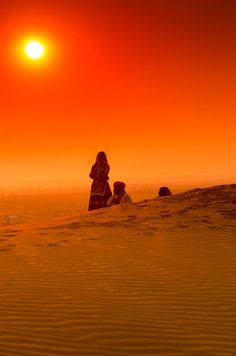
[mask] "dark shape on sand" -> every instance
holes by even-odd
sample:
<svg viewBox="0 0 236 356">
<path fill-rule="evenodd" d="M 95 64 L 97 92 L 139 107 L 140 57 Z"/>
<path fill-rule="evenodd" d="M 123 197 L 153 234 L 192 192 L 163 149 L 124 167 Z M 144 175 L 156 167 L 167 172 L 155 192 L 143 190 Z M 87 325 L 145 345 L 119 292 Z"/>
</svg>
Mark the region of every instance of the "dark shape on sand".
<svg viewBox="0 0 236 356">
<path fill-rule="evenodd" d="M 108 175 L 109 173 L 110 167 L 107 160 L 106 154 L 103 152 L 99 152 L 96 157 L 96 161 L 92 167 L 89 177 L 93 180 L 91 188 L 89 203 L 89 210 L 93 210 L 108 206 L 107 205 L 107 201 L 112 194 L 108 181 L 109 179 Z"/>
<path fill-rule="evenodd" d="M 158 192 L 159 197 L 167 196 L 171 196 L 172 194 L 172 193 L 168 187 L 161 187 L 159 190 L 159 194 Z"/>
</svg>

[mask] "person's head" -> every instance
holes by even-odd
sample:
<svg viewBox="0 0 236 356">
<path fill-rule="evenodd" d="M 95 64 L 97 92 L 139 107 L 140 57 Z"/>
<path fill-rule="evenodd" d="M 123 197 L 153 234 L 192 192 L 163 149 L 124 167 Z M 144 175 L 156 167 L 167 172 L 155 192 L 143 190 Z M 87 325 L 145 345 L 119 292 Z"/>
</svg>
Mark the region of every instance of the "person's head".
<svg viewBox="0 0 236 356">
<path fill-rule="evenodd" d="M 119 181 L 115 181 L 117 182 L 114 182 L 114 195 L 118 195 L 122 193 L 123 191 L 124 193 L 125 187 L 125 183 Z"/>
<path fill-rule="evenodd" d="M 98 152 L 96 159 L 96 161 L 100 163 L 107 162 L 107 158 L 105 152 L 101 151 L 102 152 Z"/>
<path fill-rule="evenodd" d="M 158 196 L 159 195 L 161 197 L 165 196 L 169 196 L 173 194 L 172 193 L 168 187 L 161 187 L 159 190 Z"/>
</svg>

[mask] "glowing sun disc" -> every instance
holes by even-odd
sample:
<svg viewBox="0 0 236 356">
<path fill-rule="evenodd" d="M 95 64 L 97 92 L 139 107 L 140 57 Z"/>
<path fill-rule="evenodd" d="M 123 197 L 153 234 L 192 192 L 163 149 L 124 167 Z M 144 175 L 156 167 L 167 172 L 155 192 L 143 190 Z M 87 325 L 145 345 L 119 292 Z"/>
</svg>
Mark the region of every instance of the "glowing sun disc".
<svg viewBox="0 0 236 356">
<path fill-rule="evenodd" d="M 36 41 L 29 41 L 25 47 L 25 52 L 28 57 L 32 59 L 38 59 L 42 57 L 43 57 L 45 51 L 44 47 L 40 42 Z"/>
</svg>

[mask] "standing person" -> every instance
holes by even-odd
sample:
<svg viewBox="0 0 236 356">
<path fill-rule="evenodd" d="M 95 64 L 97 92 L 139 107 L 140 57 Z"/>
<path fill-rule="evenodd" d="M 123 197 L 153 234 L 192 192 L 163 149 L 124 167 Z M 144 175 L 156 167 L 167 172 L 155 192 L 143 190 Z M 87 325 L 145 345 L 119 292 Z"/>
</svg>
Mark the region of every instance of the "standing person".
<svg viewBox="0 0 236 356">
<path fill-rule="evenodd" d="M 125 204 L 133 203 L 131 197 L 127 194 L 125 190 L 125 186 L 126 186 L 124 182 L 123 182 L 118 181 L 114 182 L 114 195 L 109 198 L 107 202 L 107 206 Z"/>
<path fill-rule="evenodd" d="M 107 206 L 107 201 L 112 194 L 108 181 L 109 179 L 108 175 L 109 173 L 110 167 L 107 160 L 106 154 L 103 152 L 99 152 L 96 157 L 96 161 L 92 167 L 89 177 L 93 180 L 91 188 L 89 203 L 89 211 L 101 208 Z"/>
</svg>

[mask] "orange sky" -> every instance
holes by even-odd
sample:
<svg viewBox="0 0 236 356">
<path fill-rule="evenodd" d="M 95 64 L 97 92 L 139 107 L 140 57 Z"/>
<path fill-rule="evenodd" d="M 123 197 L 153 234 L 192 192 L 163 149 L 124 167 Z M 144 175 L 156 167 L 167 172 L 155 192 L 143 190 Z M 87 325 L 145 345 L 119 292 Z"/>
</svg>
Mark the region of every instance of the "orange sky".
<svg viewBox="0 0 236 356">
<path fill-rule="evenodd" d="M 235 41 L 236 29 L 236 2 L 228 0 L 168 0 L 142 1 L 136 0 L 36 1 L 2 0 L 0 7 L 1 30 L 0 34 L 1 46 L 0 71 L 1 78 L 0 101 L 1 128 L 0 133 L 0 185 L 23 184 L 29 182 L 59 180 L 90 184 L 88 174 L 98 150 L 104 150 L 107 154 L 111 168 L 110 180 L 121 179 L 128 182 L 183 181 L 190 179 L 208 179 L 226 183 L 235 181 L 236 175 L 235 157 L 236 153 L 235 129 L 236 107 L 235 103 L 236 57 Z M 46 41 L 49 51 L 44 61 L 31 63 L 25 59 L 19 51 L 19 45 L 32 35 Z"/>
</svg>

